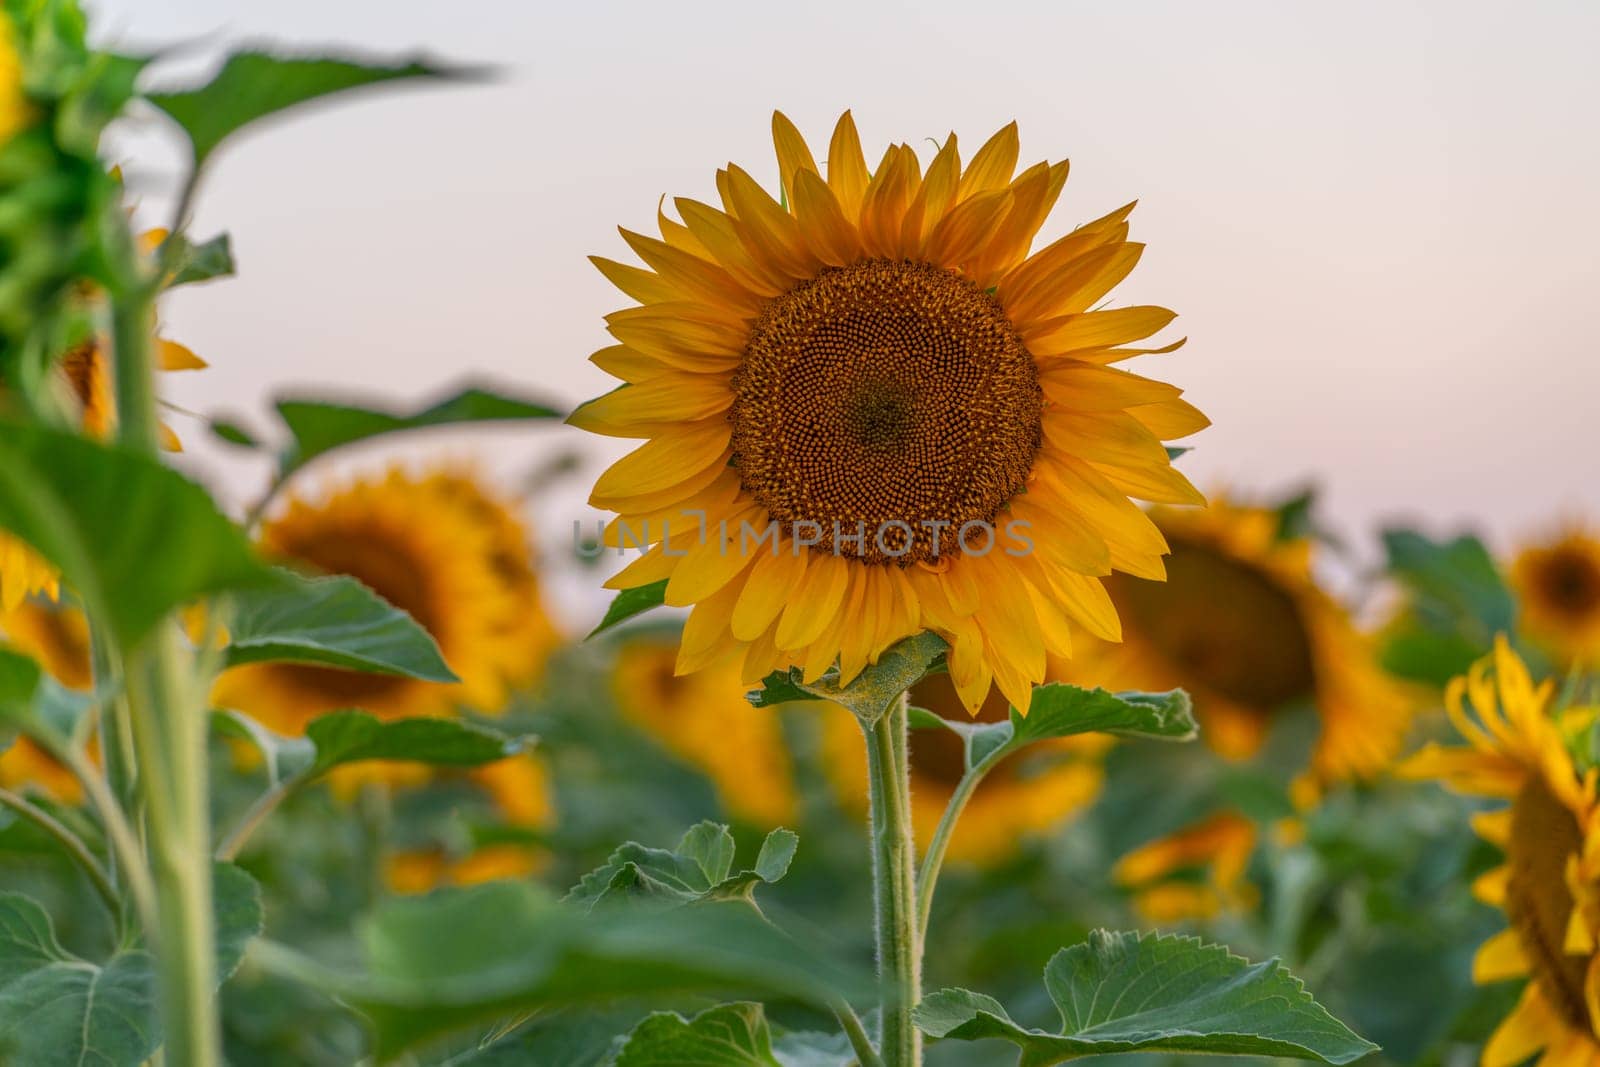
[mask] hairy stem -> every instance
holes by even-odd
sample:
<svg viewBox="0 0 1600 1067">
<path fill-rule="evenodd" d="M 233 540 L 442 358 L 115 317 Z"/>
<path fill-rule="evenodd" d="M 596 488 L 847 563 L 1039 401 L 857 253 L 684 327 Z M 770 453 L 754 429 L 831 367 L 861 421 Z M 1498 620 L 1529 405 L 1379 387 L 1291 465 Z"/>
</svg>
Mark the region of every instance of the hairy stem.
<svg viewBox="0 0 1600 1067">
<path fill-rule="evenodd" d="M 867 744 L 877 951 L 882 1005 L 881 1059 L 885 1067 L 920 1067 L 922 1052 L 921 1036 L 912 1019 L 912 1011 L 920 998 L 922 953 L 917 916 L 915 849 L 911 816 L 907 746 L 907 699 L 903 692 L 874 724 L 864 727 Z"/>
<path fill-rule="evenodd" d="M 107 872 L 80 838 L 71 830 L 43 809 L 11 790 L 0 788 L 0 804 L 11 809 L 34 824 L 58 842 L 75 862 L 82 868 L 113 917 L 120 915 L 121 907 L 116 890 Z"/>
<path fill-rule="evenodd" d="M 935 889 L 952 834 L 973 793 L 990 770 L 1004 758 L 1004 750 L 998 748 L 966 772 L 954 791 L 943 813 L 924 857 L 918 880 L 918 935 L 925 942 L 927 935 Z"/>
</svg>

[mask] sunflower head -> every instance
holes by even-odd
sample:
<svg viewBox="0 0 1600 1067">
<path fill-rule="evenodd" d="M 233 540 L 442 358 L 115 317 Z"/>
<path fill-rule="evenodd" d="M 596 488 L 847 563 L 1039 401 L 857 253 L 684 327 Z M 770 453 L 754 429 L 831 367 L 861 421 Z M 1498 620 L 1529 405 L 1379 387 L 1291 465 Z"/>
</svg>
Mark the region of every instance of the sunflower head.
<svg viewBox="0 0 1600 1067">
<path fill-rule="evenodd" d="M 729 812 L 758 826 L 773 827 L 794 822 L 799 802 L 780 718 L 770 710 L 752 708 L 744 697 L 746 689 L 731 664 L 722 664 L 686 675 L 675 673 L 677 642 L 663 636 L 639 635 L 631 637 L 618 649 L 612 680 L 613 694 L 625 717 L 655 737 L 669 751 L 708 776 Z"/>
<path fill-rule="evenodd" d="M 1549 647 L 1563 663 L 1593 665 L 1600 661 L 1600 535 L 1574 524 L 1553 539 L 1527 546 L 1517 554 L 1510 568 L 1510 578 L 1519 602 L 1522 628 L 1532 637 Z"/>
<path fill-rule="evenodd" d="M 296 496 L 261 528 L 261 546 L 267 555 L 315 573 L 351 575 L 412 616 L 433 636 L 461 683 L 447 685 L 388 675 L 295 664 L 252 664 L 226 672 L 218 681 L 215 700 L 255 715 L 282 732 L 298 733 L 312 717 L 343 707 L 361 707 L 385 717 L 450 713 L 459 703 L 493 712 L 504 706 L 509 686 L 535 672 L 543 651 L 528 637 L 529 617 L 542 615 L 533 582 L 507 580 L 509 571 L 532 573 L 527 542 L 507 536 L 509 518 L 487 508 L 494 495 L 484 488 L 464 489 L 460 472 L 419 476 L 395 468 L 382 478 L 360 479 L 330 488 L 319 496 Z"/>
<path fill-rule="evenodd" d="M 1113 742 L 1106 735 L 1082 735 L 1042 743 L 997 765 L 976 789 L 950 838 L 947 855 L 952 862 L 989 865 L 1011 856 L 1027 838 L 1050 833 L 1097 800 L 1103 781 L 1103 755 Z M 934 831 L 965 770 L 965 745 L 953 731 L 932 728 L 913 730 L 908 738 L 913 822 L 920 849 L 927 849 Z M 867 800 L 865 781 L 860 769 L 866 757 L 860 727 L 855 717 L 829 707 L 824 719 L 824 748 L 831 782 L 846 805 L 864 812 Z M 940 674 L 926 678 L 910 690 L 909 701 L 946 719 L 965 715 L 965 706 L 948 675 Z M 980 722 L 1002 722 L 1009 716 L 1011 703 L 996 686 L 974 716 Z"/>
<path fill-rule="evenodd" d="M 1312 777 L 1321 782 L 1370 776 L 1392 762 L 1408 728 L 1413 701 L 1380 671 L 1365 636 L 1313 577 L 1314 543 L 1306 537 L 1282 537 L 1276 510 L 1236 503 L 1216 493 L 1205 511 L 1158 509 L 1153 516 L 1170 547 L 1164 583 L 1117 574 L 1107 584 L 1125 626 L 1122 645 L 1090 644 L 1067 668 L 1068 681 L 1117 689 L 1188 689 L 1193 695 L 1205 740 L 1227 758 L 1246 758 L 1256 754 L 1278 717 L 1293 708 L 1314 709 L 1321 729 L 1312 756 Z"/>
<path fill-rule="evenodd" d="M 1137 262 L 1144 246 L 1128 241 L 1129 204 L 1035 250 L 1034 243 L 1067 179 L 1066 163 L 1038 163 L 1019 172 L 1016 125 L 997 132 L 965 164 L 952 134 L 925 167 L 909 145 L 893 146 L 870 168 L 848 112 L 829 142 L 825 175 L 797 129 L 780 114 L 772 122 L 781 194 L 775 197 L 735 164 L 717 173 L 720 206 L 677 198 L 678 220 L 660 216 L 660 238 L 622 232 L 644 267 L 595 259 L 602 272 L 638 304 L 607 317 L 616 343 L 593 360 L 626 384 L 574 413 L 576 426 L 645 442 L 599 477 L 591 502 L 620 516 L 607 541 L 652 546 L 607 584 L 620 590 L 667 579 L 666 602 L 692 608 L 676 667 L 685 672 L 733 659 L 748 682 L 797 665 L 813 678 L 837 662 L 845 683 L 900 638 L 931 629 L 949 641 L 951 675 L 964 708 L 976 714 L 996 683 L 1011 702 L 1025 708 L 1050 654 L 1068 654 L 1072 626 L 1114 641 L 1119 623 L 1099 579 L 1115 570 L 1158 578 L 1165 543 L 1132 499 L 1195 504 L 1202 498 L 1171 466 L 1164 444 L 1208 425 L 1175 388 L 1110 367 L 1151 349 L 1121 347 L 1161 331 L 1174 316 L 1162 307 L 1097 308 Z"/>
<path fill-rule="evenodd" d="M 1592 720 L 1579 724 L 1553 714 L 1554 683 L 1534 683 L 1524 665 L 1501 637 L 1493 653 L 1448 687 L 1445 707 L 1467 747 L 1427 746 L 1403 766 L 1409 776 L 1435 779 L 1459 791 L 1506 800 L 1507 807 L 1473 817 L 1478 834 L 1502 850 L 1506 861 L 1474 883 L 1475 895 L 1505 912 L 1509 927 L 1482 946 L 1474 962 L 1474 976 L 1480 983 L 1524 976 L 1529 979 L 1515 1010 L 1500 1026 L 1485 1049 L 1485 1063 L 1516 1064 L 1543 1049 L 1557 1062 L 1591 1062 L 1600 1057 L 1600 959 L 1596 938 L 1600 931 L 1600 823 L 1597 819 L 1596 770 L 1580 770 L 1568 738 L 1588 733 Z"/>
</svg>

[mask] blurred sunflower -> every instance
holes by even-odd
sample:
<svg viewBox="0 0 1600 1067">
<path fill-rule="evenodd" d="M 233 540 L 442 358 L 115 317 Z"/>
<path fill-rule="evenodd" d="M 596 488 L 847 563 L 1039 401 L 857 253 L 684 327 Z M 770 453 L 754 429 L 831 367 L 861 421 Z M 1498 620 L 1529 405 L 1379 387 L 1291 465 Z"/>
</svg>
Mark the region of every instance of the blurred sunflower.
<svg viewBox="0 0 1600 1067">
<path fill-rule="evenodd" d="M 30 548 L 27 543 L 0 529 L 0 611 L 13 611 L 29 597 L 39 593 L 53 600 L 59 595 L 59 572 Z"/>
<path fill-rule="evenodd" d="M 31 109 L 23 90 L 23 74 L 21 60 L 16 48 L 15 30 L 8 12 L 0 9 L 0 145 L 1 147 L 31 121 Z"/>
<path fill-rule="evenodd" d="M 116 413 L 106 339 L 96 336 L 85 340 L 64 355 L 59 365 L 61 374 L 77 406 L 82 430 L 90 436 L 102 439 L 109 438 L 116 427 Z M 164 338 L 155 338 L 154 351 L 157 370 L 178 371 L 204 369 L 208 364 L 187 347 Z M 163 447 L 171 451 L 182 451 L 181 442 L 172 428 L 164 423 L 160 427 Z"/>
<path fill-rule="evenodd" d="M 1378 667 L 1366 641 L 1344 610 L 1317 585 L 1312 573 L 1313 541 L 1303 537 L 1280 538 L 1278 513 L 1215 497 L 1205 511 L 1157 509 L 1153 516 L 1171 548 L 1164 584 L 1116 575 L 1106 584 L 1125 624 L 1123 644 L 1086 645 L 1068 666 L 1065 681 L 1115 690 L 1185 688 L 1191 692 L 1204 739 L 1226 758 L 1246 759 L 1259 749 L 1278 716 L 1296 705 L 1313 705 L 1321 723 L 1311 760 L 1312 776 L 1322 782 L 1368 777 L 1386 767 L 1398 752 L 1409 724 L 1411 701 Z"/>
<path fill-rule="evenodd" d="M 946 857 L 951 861 L 984 864 L 996 863 L 1015 851 L 1025 837 L 1046 834 L 1098 799 L 1103 779 L 1102 756 L 1113 742 L 1107 735 L 1085 735 L 1036 744 L 1026 756 L 1012 757 L 996 766 L 976 789 L 951 837 Z M 909 741 L 912 816 L 919 849 L 926 849 L 966 766 L 962 738 L 945 729 L 912 730 Z M 849 806 L 865 813 L 867 802 L 862 731 L 852 716 L 831 711 L 823 716 L 824 756 L 834 789 Z M 948 675 L 931 675 L 910 691 L 910 703 L 953 720 L 965 714 L 965 706 Z M 1007 719 L 1011 703 L 996 686 L 974 716 L 978 722 L 998 722 Z"/>
<path fill-rule="evenodd" d="M 0 637 L 4 643 L 35 658 L 61 685 L 84 692 L 92 687 L 88 623 L 81 611 L 62 605 L 28 601 L 0 613 Z M 0 756 L 0 786 L 10 789 L 34 788 L 58 802 L 74 804 L 82 802 L 82 786 L 66 767 L 28 738 L 18 737 Z"/>
<path fill-rule="evenodd" d="M 1173 388 L 1108 366 L 1154 349 L 1118 347 L 1161 331 L 1175 316 L 1159 306 L 1093 310 L 1136 265 L 1144 246 L 1127 241 L 1130 203 L 1029 254 L 1067 178 L 1067 163 L 1038 163 L 1013 177 L 1019 149 L 1015 123 L 999 131 L 963 166 L 952 134 L 924 171 L 910 145 L 891 146 L 870 170 L 848 111 L 832 134 L 825 179 L 796 127 L 778 113 L 772 124 L 783 196 L 777 200 L 736 164 L 717 173 L 722 208 L 677 198 L 682 223 L 660 216 L 661 240 L 621 231 L 646 268 L 594 259 L 607 278 L 640 304 L 607 317 L 614 344 L 592 360 L 626 385 L 580 408 L 569 421 L 597 433 L 646 441 L 599 477 L 590 501 L 619 515 L 608 544 L 643 530 L 651 549 L 607 583 L 620 590 L 667 579 L 666 603 L 692 607 L 677 664 L 684 673 L 738 655 L 747 682 L 792 664 L 814 679 L 837 660 L 846 683 L 899 638 L 930 628 L 951 642 L 950 671 L 967 711 L 977 713 L 995 684 L 1020 707 L 1046 672 L 1046 654 L 1069 652 L 1069 620 L 1110 641 L 1119 637 L 1119 622 L 1099 578 L 1115 570 L 1159 579 L 1165 542 L 1131 499 L 1196 504 L 1203 498 L 1171 465 L 1162 442 L 1195 433 L 1209 422 Z M 745 540 L 744 529 L 776 537 L 771 552 Z"/>
<path fill-rule="evenodd" d="M 780 719 L 773 711 L 753 709 L 744 697 L 746 690 L 734 665 L 726 662 L 685 675 L 675 674 L 678 641 L 663 637 L 631 636 L 618 650 L 611 683 L 617 704 L 626 717 L 659 739 L 669 751 L 707 774 L 729 812 L 764 828 L 793 823 L 796 816 L 797 799 Z"/>
<path fill-rule="evenodd" d="M 1111 870 L 1114 883 L 1132 892 L 1134 908 L 1148 924 L 1168 925 L 1190 920 L 1209 920 L 1224 912 L 1246 911 L 1254 907 L 1259 895 L 1245 877 L 1257 838 L 1255 823 L 1235 812 L 1219 812 L 1172 834 L 1147 843 L 1124 855 Z"/>
<path fill-rule="evenodd" d="M 1514 558 L 1509 575 L 1520 606 L 1520 626 L 1529 637 L 1548 647 L 1564 665 L 1600 665 L 1600 536 L 1585 527 L 1573 524 L 1553 539 L 1524 547 Z"/>
<path fill-rule="evenodd" d="M 214 701 L 248 713 L 282 733 L 299 733 L 312 718 L 340 708 L 362 707 L 383 718 L 447 714 L 463 704 L 488 712 L 500 711 L 508 697 L 508 687 L 537 673 L 549 647 L 528 637 L 545 626 L 535 582 L 510 579 L 516 574 L 532 575 L 531 549 L 525 537 L 514 540 L 509 531 L 521 529 L 507 505 L 463 473 L 448 471 L 416 476 L 395 468 L 382 477 L 349 481 L 314 497 L 296 496 L 261 528 L 260 545 L 266 555 L 315 572 L 353 575 L 390 603 L 408 612 L 433 636 L 460 683 L 440 684 L 381 674 L 295 664 L 252 664 L 227 671 L 217 680 Z"/>
<path fill-rule="evenodd" d="M 1566 727 L 1577 726 L 1586 735 L 1594 716 L 1585 712 L 1583 723 L 1560 722 L 1552 715 L 1553 682 L 1533 683 L 1527 669 L 1502 636 L 1491 654 L 1447 687 L 1445 709 L 1470 748 L 1429 745 L 1405 763 L 1408 776 L 1435 779 L 1460 792 L 1509 800 L 1509 807 L 1472 817 L 1475 831 L 1504 852 L 1506 863 L 1477 879 L 1474 895 L 1505 912 L 1509 926 L 1480 947 L 1474 962 L 1474 980 L 1483 983 L 1528 976 L 1520 1001 L 1484 1047 L 1484 1067 L 1510 1067 L 1544 1051 L 1538 1063 L 1562 1067 L 1600 1063 L 1600 951 L 1600 824 L 1597 820 L 1596 770 L 1579 770 L 1569 749 Z"/>
<path fill-rule="evenodd" d="M 463 886 L 496 880 L 528 877 L 540 869 L 548 855 L 540 848 L 521 840 L 485 842 L 456 855 L 441 846 L 405 849 L 389 855 L 384 864 L 384 878 L 392 892 L 403 894 L 423 893 L 444 885 Z M 545 766 L 534 752 L 525 752 L 465 772 L 462 776 L 482 790 L 505 825 L 515 830 L 532 831 L 547 829 L 553 822 L 555 811 Z"/>
</svg>

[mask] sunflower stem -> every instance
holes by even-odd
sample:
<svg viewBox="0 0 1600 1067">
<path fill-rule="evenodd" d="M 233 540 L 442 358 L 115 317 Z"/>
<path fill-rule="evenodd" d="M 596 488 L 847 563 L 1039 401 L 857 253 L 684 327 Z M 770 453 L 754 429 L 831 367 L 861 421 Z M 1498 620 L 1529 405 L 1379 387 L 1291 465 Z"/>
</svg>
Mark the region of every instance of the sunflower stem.
<svg viewBox="0 0 1600 1067">
<path fill-rule="evenodd" d="M 973 793 L 986 775 L 1005 755 L 1004 748 L 997 748 L 965 773 L 953 793 L 940 819 L 923 860 L 918 879 L 918 936 L 925 942 L 937 883 L 953 832 Z"/>
<path fill-rule="evenodd" d="M 221 1062 L 220 1030 L 214 997 L 216 985 L 205 712 L 202 687 L 192 652 L 184 644 L 173 620 L 156 628 L 137 648 L 120 649 L 138 774 L 135 790 L 146 819 L 146 857 L 156 896 L 154 927 L 146 930 L 156 955 L 166 1062 L 174 1067 L 212 1067 Z M 119 440 L 125 447 L 155 455 L 160 441 L 151 338 L 158 283 L 141 264 L 125 223 L 109 227 L 108 254 L 118 268 L 118 283 L 111 288 L 111 319 Z"/>
<path fill-rule="evenodd" d="M 903 691 L 877 720 L 863 726 L 866 737 L 873 860 L 876 943 L 879 970 L 882 1028 L 880 1045 L 883 1067 L 921 1067 L 922 1041 L 911 1015 L 920 997 L 922 949 L 917 915 L 916 852 L 911 818 L 908 753 L 908 698 Z"/>
</svg>

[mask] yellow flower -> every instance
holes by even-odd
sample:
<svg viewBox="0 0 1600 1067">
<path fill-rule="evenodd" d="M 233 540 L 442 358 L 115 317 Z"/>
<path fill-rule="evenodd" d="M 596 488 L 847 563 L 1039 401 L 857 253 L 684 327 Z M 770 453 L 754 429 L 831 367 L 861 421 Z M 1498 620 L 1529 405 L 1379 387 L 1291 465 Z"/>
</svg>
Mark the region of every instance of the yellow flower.
<svg viewBox="0 0 1600 1067">
<path fill-rule="evenodd" d="M 1510 807 L 1472 817 L 1475 831 L 1504 852 L 1506 863 L 1482 876 L 1473 886 L 1476 897 L 1505 911 L 1509 927 L 1482 945 L 1474 961 L 1474 980 L 1484 983 L 1525 976 L 1529 979 L 1517 1005 L 1485 1046 L 1483 1067 L 1513 1067 L 1543 1050 L 1539 1063 L 1548 1067 L 1589 1067 L 1600 1060 L 1600 957 L 1595 940 L 1600 927 L 1600 826 L 1596 820 L 1596 771 L 1579 772 L 1567 745 L 1564 724 L 1551 716 L 1554 682 L 1533 683 L 1526 668 L 1502 637 L 1491 654 L 1446 688 L 1446 710 L 1469 747 L 1426 746 L 1403 767 L 1408 776 L 1435 779 L 1463 793 L 1506 799 Z"/>
<path fill-rule="evenodd" d="M 784 199 L 775 199 L 735 164 L 717 173 L 722 209 L 677 198 L 680 222 L 660 217 L 661 240 L 622 231 L 647 269 L 596 258 L 598 268 L 638 305 L 607 317 L 617 344 L 594 355 L 595 364 L 628 384 L 578 409 L 571 423 L 600 434 L 646 441 L 599 477 L 590 501 L 620 516 L 606 534 L 614 546 L 642 532 L 654 547 L 607 583 L 618 590 L 667 579 L 666 603 L 692 607 L 678 660 L 682 672 L 740 655 L 745 681 L 797 664 L 813 679 L 838 660 L 846 683 L 898 639 L 929 628 L 951 642 L 950 671 L 969 713 L 986 701 L 993 681 L 1020 707 L 1046 672 L 1046 653 L 1068 654 L 1071 623 L 1114 641 L 1120 627 L 1099 578 L 1114 569 L 1159 579 L 1164 541 L 1131 499 L 1198 504 L 1202 497 L 1170 464 L 1162 441 L 1192 434 L 1209 423 L 1171 387 L 1109 366 L 1150 349 L 1118 347 L 1163 330 L 1174 314 L 1157 306 L 1094 310 L 1135 265 L 1144 246 L 1127 241 L 1129 204 L 1030 254 L 1032 244 L 1066 181 L 1067 163 L 1038 163 L 1013 177 L 1019 149 L 1015 123 L 998 132 L 963 167 L 952 135 L 924 170 L 910 145 L 892 146 L 870 171 L 848 112 L 832 134 L 825 179 L 797 129 L 780 114 L 772 122 Z"/>
<path fill-rule="evenodd" d="M 1522 629 L 1535 640 L 1549 647 L 1565 665 L 1595 666 L 1600 660 L 1600 535 L 1582 526 L 1572 525 L 1551 541 L 1525 546 L 1511 563 L 1510 578 L 1519 602 Z"/>
<path fill-rule="evenodd" d="M 353 575 L 392 604 L 410 613 L 435 639 L 460 683 L 442 684 L 380 674 L 294 664 L 253 664 L 229 670 L 217 682 L 214 701 L 249 713 L 280 732 L 299 733 L 310 719 L 339 708 L 362 707 L 384 718 L 448 714 L 462 703 L 490 713 L 503 708 L 510 686 L 538 671 L 545 649 L 525 638 L 542 612 L 533 583 L 507 580 L 509 571 L 532 568 L 529 543 L 512 544 L 506 534 L 515 522 L 507 506 L 482 487 L 463 487 L 470 476 L 454 471 L 415 476 L 393 468 L 385 477 L 349 481 L 314 498 L 296 496 L 261 528 L 260 544 L 266 555 L 316 572 Z"/>
<path fill-rule="evenodd" d="M 1040 743 L 996 766 L 974 792 L 949 841 L 947 856 L 950 861 L 990 865 L 1011 855 L 1026 836 L 1046 834 L 1097 800 L 1103 781 L 1102 756 L 1112 742 L 1106 735 L 1084 735 Z M 944 729 L 913 729 L 909 740 L 912 816 L 919 849 L 926 849 L 954 790 L 964 774 L 965 756 L 962 738 Z M 835 790 L 849 807 L 865 812 L 867 803 L 864 742 L 856 718 L 832 707 L 822 718 L 824 759 Z M 909 702 L 948 719 L 961 715 L 965 708 L 948 675 L 934 675 L 915 685 Z M 1003 722 L 1012 706 L 998 688 L 993 688 L 975 718 L 981 722 Z"/>
<path fill-rule="evenodd" d="M 68 391 L 78 406 L 81 428 L 89 436 L 101 439 L 109 438 L 116 428 L 116 411 L 105 338 L 96 336 L 86 340 L 65 354 L 59 364 L 60 372 L 68 387 Z M 176 371 L 203 369 L 208 365 L 189 348 L 167 339 L 154 338 L 154 352 L 157 370 Z M 163 447 L 171 451 L 182 451 L 181 443 L 173 430 L 163 422 L 161 429 Z"/>
<path fill-rule="evenodd" d="M 2 146 L 32 121 L 32 110 L 23 91 L 23 74 L 20 56 L 17 51 L 13 24 L 7 12 L 0 11 L 0 146 Z"/>
<path fill-rule="evenodd" d="M 0 613 L 0 635 L 5 643 L 33 657 L 62 685 L 85 692 L 92 687 L 88 624 L 82 612 L 74 608 L 28 601 Z M 76 804 L 82 802 L 82 787 L 70 771 L 32 741 L 20 736 L 0 756 L 0 786 L 12 789 L 28 786 L 61 803 Z"/>
<path fill-rule="evenodd" d="M 625 716 L 656 737 L 677 756 L 706 773 L 729 812 L 765 828 L 794 822 L 797 800 L 780 719 L 772 709 L 753 709 L 744 697 L 746 690 L 732 664 L 725 663 L 681 676 L 674 671 L 678 642 L 663 637 L 635 636 L 619 648 L 613 674 L 614 697 Z"/>
<path fill-rule="evenodd" d="M 12 611 L 33 595 L 38 593 L 54 600 L 59 594 L 59 572 L 30 548 L 27 543 L 0 529 L 0 611 Z"/>
<path fill-rule="evenodd" d="M 1317 585 L 1312 572 L 1313 543 L 1308 539 L 1279 540 L 1277 513 L 1216 498 L 1205 511 L 1158 509 L 1153 515 L 1171 547 L 1165 584 L 1118 576 L 1107 583 L 1125 626 L 1123 644 L 1090 646 L 1069 664 L 1065 680 L 1115 689 L 1186 689 L 1191 692 L 1205 741 L 1227 758 L 1248 758 L 1258 750 L 1277 716 L 1295 705 L 1312 704 L 1320 719 L 1320 733 L 1312 754 L 1312 777 L 1320 783 L 1368 777 L 1386 767 L 1398 753 L 1409 724 L 1413 701 L 1380 671 L 1364 636 L 1357 631 L 1345 611 Z"/>
<path fill-rule="evenodd" d="M 1208 920 L 1224 912 L 1246 911 L 1254 907 L 1259 894 L 1244 878 L 1258 837 L 1254 823 L 1235 812 L 1219 812 L 1172 834 L 1147 843 L 1124 855 L 1112 870 L 1113 881 L 1133 892 L 1133 905 L 1144 920 L 1154 925 L 1168 925 L 1190 920 Z"/>
</svg>

